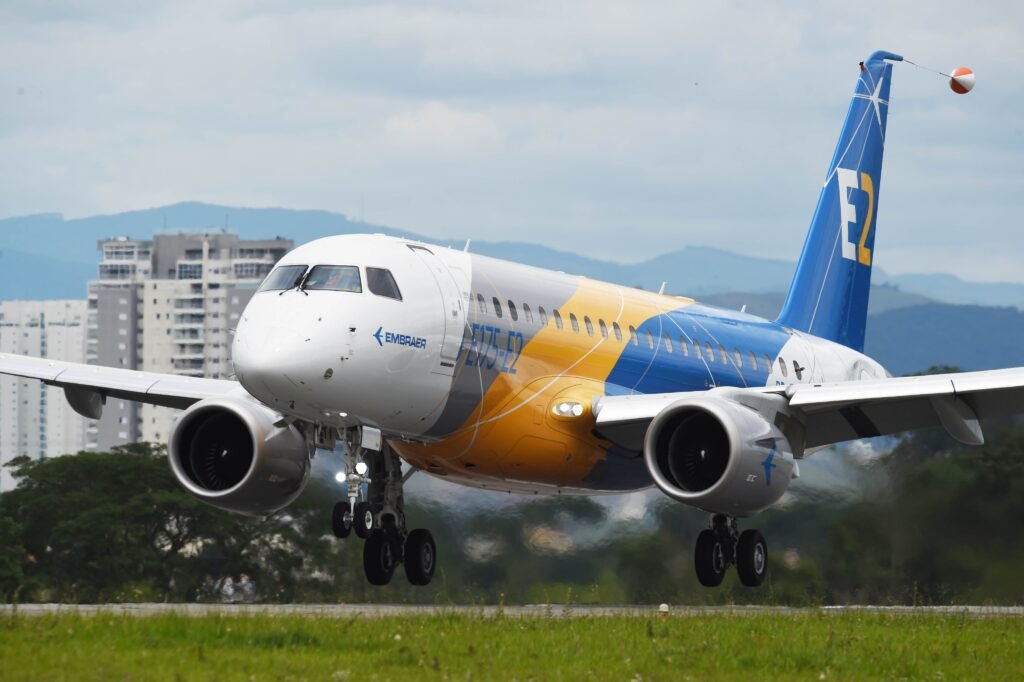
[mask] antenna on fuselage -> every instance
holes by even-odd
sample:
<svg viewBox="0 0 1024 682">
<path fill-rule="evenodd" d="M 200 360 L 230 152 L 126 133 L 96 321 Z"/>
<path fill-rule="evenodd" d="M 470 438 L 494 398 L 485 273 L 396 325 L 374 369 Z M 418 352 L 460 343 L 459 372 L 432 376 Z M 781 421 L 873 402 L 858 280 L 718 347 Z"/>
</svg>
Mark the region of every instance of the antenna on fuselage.
<svg viewBox="0 0 1024 682">
<path fill-rule="evenodd" d="M 665 291 L 667 285 L 667 281 L 663 281 L 658 292 L 659 295 L 663 295 Z"/>
<path fill-rule="evenodd" d="M 472 241 L 471 239 L 467 239 L 463 250 L 464 252 L 468 252 Z"/>
</svg>

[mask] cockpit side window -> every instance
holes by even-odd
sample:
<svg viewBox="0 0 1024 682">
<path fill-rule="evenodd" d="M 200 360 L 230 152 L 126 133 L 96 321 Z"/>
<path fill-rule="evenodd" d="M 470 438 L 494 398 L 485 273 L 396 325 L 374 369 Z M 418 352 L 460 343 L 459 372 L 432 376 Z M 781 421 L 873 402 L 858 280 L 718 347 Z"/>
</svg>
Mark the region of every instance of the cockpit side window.
<svg viewBox="0 0 1024 682">
<path fill-rule="evenodd" d="M 376 295 L 391 298 L 400 301 L 402 300 L 402 296 L 395 280 L 391 272 L 387 269 L 371 267 L 366 268 L 367 285 L 370 292 Z"/>
<path fill-rule="evenodd" d="M 303 290 L 323 290 L 362 293 L 362 288 L 359 267 L 353 266 L 317 265 L 312 268 L 303 285 Z"/>
<path fill-rule="evenodd" d="M 307 265 L 284 265 L 275 269 L 268 275 L 260 286 L 258 291 L 280 291 L 297 287 L 307 269 Z"/>
</svg>

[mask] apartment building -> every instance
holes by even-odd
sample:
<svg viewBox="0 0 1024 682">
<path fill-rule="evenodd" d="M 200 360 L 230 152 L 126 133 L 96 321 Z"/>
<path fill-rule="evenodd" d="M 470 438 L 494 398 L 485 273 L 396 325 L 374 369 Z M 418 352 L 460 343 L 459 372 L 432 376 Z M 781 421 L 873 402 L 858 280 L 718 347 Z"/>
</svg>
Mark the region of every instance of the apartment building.
<svg viewBox="0 0 1024 682">
<path fill-rule="evenodd" d="M 152 240 L 111 239 L 100 242 L 99 279 L 89 283 L 87 361 L 93 364 L 209 378 L 232 378 L 230 359 L 231 333 L 241 313 L 261 280 L 293 245 L 291 240 L 279 238 L 264 240 L 241 240 L 238 235 L 224 232 L 204 234 L 156 234 Z M 107 401 L 102 419 L 87 432 L 87 449 L 104 450 L 121 443 L 141 441 L 166 442 L 176 411 L 114 399 Z"/>
<path fill-rule="evenodd" d="M 78 452 L 86 448 L 87 422 L 74 412 L 64 398 L 62 391 L 33 380 L 0 375 L 0 493 L 15 486 L 9 468 L 2 466 L 15 457 L 25 455 L 35 458 L 43 458 Z M 86 300 L 51 300 L 47 301 L 0 301 L 0 352 L 36 356 L 81 363 L 85 361 L 87 309 Z"/>
</svg>

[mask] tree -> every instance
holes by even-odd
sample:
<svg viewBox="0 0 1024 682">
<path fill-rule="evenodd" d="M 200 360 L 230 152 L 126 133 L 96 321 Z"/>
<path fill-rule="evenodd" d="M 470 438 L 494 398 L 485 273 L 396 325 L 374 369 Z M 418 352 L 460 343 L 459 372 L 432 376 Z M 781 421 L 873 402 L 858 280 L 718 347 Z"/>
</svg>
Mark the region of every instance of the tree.
<svg viewBox="0 0 1024 682">
<path fill-rule="evenodd" d="M 22 568 L 26 553 L 21 541 L 21 527 L 12 519 L 0 514 L 0 602 L 17 598 L 24 584 L 24 576 Z"/>
<path fill-rule="evenodd" d="M 180 488 L 169 469 L 163 448 L 141 444 L 122 447 L 111 453 L 88 453 L 37 461 L 21 458 L 13 467 L 21 485 L 0 497 L 0 516 L 15 525 L 5 531 L 21 537 L 18 543 L 33 560 L 22 564 L 27 578 L 35 579 L 38 598 L 77 602 L 160 600 L 188 600 L 196 598 L 207 574 L 215 578 L 249 572 L 263 592 L 277 598 L 291 598 L 306 559 L 319 538 L 306 538 L 294 511 L 261 520 L 232 514 L 205 505 Z"/>
</svg>

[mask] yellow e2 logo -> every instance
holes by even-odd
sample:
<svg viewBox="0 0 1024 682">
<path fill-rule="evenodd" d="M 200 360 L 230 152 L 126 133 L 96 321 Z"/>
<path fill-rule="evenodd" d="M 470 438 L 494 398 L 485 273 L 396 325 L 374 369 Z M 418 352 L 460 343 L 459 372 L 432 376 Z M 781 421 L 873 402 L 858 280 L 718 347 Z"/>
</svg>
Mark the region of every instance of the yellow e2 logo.
<svg viewBox="0 0 1024 682">
<path fill-rule="evenodd" d="M 870 175 L 864 171 L 858 175 L 857 171 L 843 168 L 837 168 L 838 191 L 840 208 L 840 218 L 842 257 L 867 266 L 871 266 L 871 250 L 865 245 L 871 226 L 875 201 L 873 183 Z M 849 224 L 857 222 L 856 207 L 850 203 L 849 193 L 850 189 L 860 189 L 868 195 L 867 215 L 860 236 L 859 242 L 856 246 L 849 238 Z"/>
</svg>

